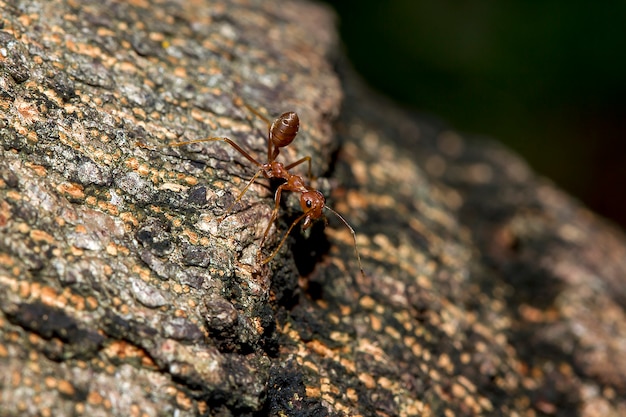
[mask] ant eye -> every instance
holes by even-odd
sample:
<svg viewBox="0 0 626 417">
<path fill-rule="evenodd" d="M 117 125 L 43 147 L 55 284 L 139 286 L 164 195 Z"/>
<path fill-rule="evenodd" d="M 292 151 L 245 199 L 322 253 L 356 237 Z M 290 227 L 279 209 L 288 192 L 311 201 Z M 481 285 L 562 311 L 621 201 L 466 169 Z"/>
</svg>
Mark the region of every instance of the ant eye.
<svg viewBox="0 0 626 417">
<path fill-rule="evenodd" d="M 306 203 L 307 208 L 311 208 L 312 206 L 312 202 L 311 200 L 307 200 Z"/>
</svg>

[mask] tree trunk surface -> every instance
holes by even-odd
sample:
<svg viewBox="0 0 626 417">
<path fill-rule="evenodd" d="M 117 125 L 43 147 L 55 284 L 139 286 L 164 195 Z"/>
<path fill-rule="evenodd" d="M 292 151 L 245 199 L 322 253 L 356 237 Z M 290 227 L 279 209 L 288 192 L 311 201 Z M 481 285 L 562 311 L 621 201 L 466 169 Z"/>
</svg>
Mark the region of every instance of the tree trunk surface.
<svg viewBox="0 0 626 417">
<path fill-rule="evenodd" d="M 0 416 L 326 416 L 553 415 L 626 416 L 626 240 L 623 234 L 530 170 L 524 161 L 494 142 L 464 136 L 443 124 L 406 111 L 367 90 L 342 60 L 332 11 L 307 1 L 249 0 L 213 1 L 3 0 L 0 7 Z M 278 160 L 288 163 L 310 154 L 314 179 L 308 179 L 306 163 L 290 169 L 326 195 L 328 204 L 355 228 L 364 274 L 360 272 L 350 230 L 327 209 L 328 227 L 319 222 L 305 232 L 296 226 L 276 256 L 264 265 L 258 255 L 269 257 L 301 210 L 297 193 L 284 192 L 277 218 L 259 249 L 274 206 L 275 184 L 261 178 L 237 199 L 258 168 L 228 143 L 215 141 L 173 147 L 168 144 L 212 137 L 229 137 L 261 164 L 267 161 L 268 124 L 284 111 L 298 111 L 302 126 L 294 143 L 282 149 Z"/>
</svg>

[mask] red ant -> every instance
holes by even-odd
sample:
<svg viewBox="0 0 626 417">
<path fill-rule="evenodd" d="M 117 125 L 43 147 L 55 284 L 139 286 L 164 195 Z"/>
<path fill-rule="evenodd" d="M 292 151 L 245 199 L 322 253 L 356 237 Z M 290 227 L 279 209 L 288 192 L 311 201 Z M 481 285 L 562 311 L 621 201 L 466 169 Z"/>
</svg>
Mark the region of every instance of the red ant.
<svg viewBox="0 0 626 417">
<path fill-rule="evenodd" d="M 364 276 L 360 256 L 358 251 L 355 231 L 343 217 L 325 204 L 325 198 L 321 192 L 307 185 L 302 177 L 288 171 L 302 163 L 308 162 L 309 177 L 311 177 L 311 156 L 306 156 L 292 163 L 286 165 L 276 160 L 282 148 L 287 146 L 293 142 L 299 130 L 299 116 L 294 112 L 285 112 L 272 122 L 250 106 L 244 103 L 249 110 L 268 125 L 268 143 L 267 162 L 263 163 L 259 162 L 241 147 L 229 138 L 223 137 L 213 137 L 169 144 L 168 147 L 176 147 L 190 144 L 214 141 L 221 141 L 230 145 L 253 164 L 259 168 L 240 193 L 233 203 L 226 209 L 224 215 L 219 219 L 220 223 L 236 203 L 240 200 L 257 178 L 261 175 L 269 179 L 283 179 L 283 183 L 277 187 L 275 194 L 275 206 L 259 246 L 259 257 L 272 224 L 277 220 L 282 191 L 288 191 L 300 193 L 300 203 L 303 214 L 296 218 L 290 226 L 276 249 L 266 258 L 260 261 L 262 265 L 266 264 L 274 258 L 286 240 L 292 229 L 304 218 L 302 229 L 311 228 L 313 221 L 323 217 L 323 208 L 335 214 L 345 225 L 351 233 L 354 240 L 355 252 L 361 272 Z"/>
</svg>

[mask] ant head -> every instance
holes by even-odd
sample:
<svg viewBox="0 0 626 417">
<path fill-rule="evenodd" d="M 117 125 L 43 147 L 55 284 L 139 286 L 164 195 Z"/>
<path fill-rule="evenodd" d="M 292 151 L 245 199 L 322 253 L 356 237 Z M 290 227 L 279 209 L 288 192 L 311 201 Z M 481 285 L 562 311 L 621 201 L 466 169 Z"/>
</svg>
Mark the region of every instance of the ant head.
<svg viewBox="0 0 626 417">
<path fill-rule="evenodd" d="M 325 206 L 325 199 L 323 195 L 320 191 L 316 190 L 309 190 L 301 194 L 300 201 L 301 207 L 306 216 L 304 222 L 302 226 L 303 229 L 306 229 L 312 225 L 312 221 L 319 218 L 323 216 L 323 210 Z"/>
<path fill-rule="evenodd" d="M 284 147 L 290 144 L 295 138 L 299 129 L 299 116 L 294 112 L 285 112 L 271 124 L 269 133 L 270 135 L 270 139 L 274 145 L 278 148 Z"/>
</svg>

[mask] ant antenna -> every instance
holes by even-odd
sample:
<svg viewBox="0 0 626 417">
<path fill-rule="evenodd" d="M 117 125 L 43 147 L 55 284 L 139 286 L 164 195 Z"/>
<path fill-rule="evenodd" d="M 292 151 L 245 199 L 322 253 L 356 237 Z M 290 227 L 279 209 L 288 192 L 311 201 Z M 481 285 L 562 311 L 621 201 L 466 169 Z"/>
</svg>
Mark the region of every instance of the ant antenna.
<svg viewBox="0 0 626 417">
<path fill-rule="evenodd" d="M 362 264 L 360 255 L 358 249 L 357 243 L 356 234 L 354 230 L 346 220 L 337 212 L 331 208 L 326 205 L 323 207 L 331 212 L 348 228 L 352 235 L 354 242 L 354 247 L 360 270 L 362 277 L 365 277 L 365 275 Z"/>
</svg>

